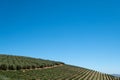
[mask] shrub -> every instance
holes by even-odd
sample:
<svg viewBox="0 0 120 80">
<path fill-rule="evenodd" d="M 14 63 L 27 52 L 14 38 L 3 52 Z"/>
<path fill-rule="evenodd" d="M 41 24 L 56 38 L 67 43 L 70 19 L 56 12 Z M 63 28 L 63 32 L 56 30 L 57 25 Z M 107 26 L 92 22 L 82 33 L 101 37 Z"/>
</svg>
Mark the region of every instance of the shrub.
<svg viewBox="0 0 120 80">
<path fill-rule="evenodd" d="M 7 70 L 7 65 L 3 64 L 0 65 L 1 67 L 0 66 L 1 70 Z"/>
<path fill-rule="evenodd" d="M 19 70 L 21 69 L 21 66 L 19 65 L 17 65 L 16 69 Z"/>
<path fill-rule="evenodd" d="M 8 70 L 16 70 L 16 67 L 13 65 L 9 65 L 8 68 Z"/>
<path fill-rule="evenodd" d="M 35 69 L 35 65 L 32 65 L 32 69 Z"/>
</svg>

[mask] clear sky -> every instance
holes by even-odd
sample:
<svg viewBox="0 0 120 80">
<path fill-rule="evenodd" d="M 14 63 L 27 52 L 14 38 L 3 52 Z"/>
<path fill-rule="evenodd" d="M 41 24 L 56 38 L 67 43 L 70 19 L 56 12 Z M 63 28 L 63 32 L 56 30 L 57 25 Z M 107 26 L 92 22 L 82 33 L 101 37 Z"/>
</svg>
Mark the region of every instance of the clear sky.
<svg viewBox="0 0 120 80">
<path fill-rule="evenodd" d="M 113 73 L 120 74 L 120 1 L 118 0 L 0 0 L 0 54 L 10 54 L 15 55 L 30 56 L 40 58 L 53 60 L 65 62 L 65 63 L 79 66 L 107 73 Z"/>
</svg>

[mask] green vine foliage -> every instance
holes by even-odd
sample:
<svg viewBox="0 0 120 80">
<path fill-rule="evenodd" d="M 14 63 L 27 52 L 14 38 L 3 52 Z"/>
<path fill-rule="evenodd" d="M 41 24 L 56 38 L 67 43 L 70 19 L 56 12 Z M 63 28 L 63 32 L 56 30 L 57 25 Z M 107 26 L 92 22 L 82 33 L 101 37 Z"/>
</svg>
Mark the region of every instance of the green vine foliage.
<svg viewBox="0 0 120 80">
<path fill-rule="evenodd" d="M 65 64 L 64 63 L 60 62 L 58 62 L 47 60 L 40 59 L 28 57 L 20 56 L 5 55 L 0 55 L 0 70 L 17 70 L 26 69 L 30 69 L 41 68 L 48 67 L 61 64 Z"/>
</svg>

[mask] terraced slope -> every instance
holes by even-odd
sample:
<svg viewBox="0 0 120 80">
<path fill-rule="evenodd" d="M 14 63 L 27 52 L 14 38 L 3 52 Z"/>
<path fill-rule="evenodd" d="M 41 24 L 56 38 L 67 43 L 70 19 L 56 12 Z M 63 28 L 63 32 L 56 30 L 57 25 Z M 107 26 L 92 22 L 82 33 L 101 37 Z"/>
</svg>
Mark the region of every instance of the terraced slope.
<svg viewBox="0 0 120 80">
<path fill-rule="evenodd" d="M 45 67 L 39 68 L 37 64 L 39 63 L 39 66 L 41 65 L 41 62 L 43 63 L 44 62 L 44 64 L 46 64 L 47 65 L 47 63 L 45 63 L 46 62 L 46 60 L 42 60 L 42 61 L 40 60 L 40 62 L 38 61 L 39 59 L 37 59 L 37 61 L 36 61 L 36 59 L 35 59 L 35 62 L 37 62 L 37 64 L 33 62 L 31 64 L 29 63 L 30 65 L 27 65 L 27 66 L 31 66 L 30 69 L 25 68 L 25 69 L 22 68 L 18 70 L 16 69 L 16 70 L 12 70 L 10 69 L 9 71 L 7 67 L 7 70 L 0 70 L 0 80 L 120 80 L 120 78 L 117 77 L 115 77 L 111 75 L 105 74 L 96 71 L 88 69 L 82 67 L 76 67 L 76 66 L 67 65 L 59 62 L 61 62 L 47 61 L 49 65 L 51 62 L 52 64 L 54 63 L 54 66 L 52 65 L 52 66 L 44 66 Z M 19 65 L 23 64 L 23 65 L 25 65 L 25 63 L 27 63 L 27 62 L 31 62 L 31 59 L 34 60 L 34 58 L 28 58 L 28 57 L 20 57 L 20 59 L 18 59 L 18 56 L 16 56 L 17 57 L 17 59 L 15 63 L 17 63 L 19 61 Z M 4 59 L 8 60 L 6 61 L 4 60 L 5 62 L 10 61 L 11 63 L 13 63 L 12 65 L 16 66 L 16 64 L 14 65 L 14 63 L 13 62 L 14 60 L 11 60 L 10 57 L 12 57 L 12 58 L 15 57 L 15 56 L 9 56 L 9 58 L 4 58 Z M 36 64 L 38 68 L 32 68 L 32 64 Z M 3 64 L 3 61 L 1 59 L 0 64 L 2 63 Z M 5 57 L 6 55 L 1 55 Z M 7 63 L 4 64 L 8 66 Z M 23 58 L 27 58 L 27 60 Z M 27 62 L 23 61 L 26 60 Z M 22 59 L 22 62 L 21 62 L 21 59 Z M 24 63 L 21 63 L 24 62 Z M 28 60 L 28 59 L 30 59 Z M 42 61 L 44 61 L 42 62 Z M 16 59 L 16 58 L 15 58 Z M 24 59 L 24 60 L 23 59 Z M 30 60 L 30 61 L 29 60 Z M 8 62 L 9 63 L 9 62 Z M 59 64 L 58 63 L 59 63 Z"/>
</svg>

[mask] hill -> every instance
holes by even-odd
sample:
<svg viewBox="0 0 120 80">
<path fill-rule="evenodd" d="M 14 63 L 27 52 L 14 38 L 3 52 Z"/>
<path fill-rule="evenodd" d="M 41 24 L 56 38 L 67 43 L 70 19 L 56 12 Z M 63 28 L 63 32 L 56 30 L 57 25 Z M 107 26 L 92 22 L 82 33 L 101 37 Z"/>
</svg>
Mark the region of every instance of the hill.
<svg viewBox="0 0 120 80">
<path fill-rule="evenodd" d="M 112 74 L 113 76 L 120 77 L 120 74 Z"/>
<path fill-rule="evenodd" d="M 120 78 L 115 77 L 111 75 L 105 74 L 92 70 L 81 67 L 78 67 L 70 65 L 65 64 L 61 62 L 52 61 L 48 60 L 39 59 L 28 57 L 20 56 L 4 55 L 0 55 L 0 80 L 120 80 Z"/>
<path fill-rule="evenodd" d="M 63 64 L 65 63 L 52 61 L 47 60 L 39 59 L 28 57 L 20 56 L 6 55 L 0 55 L 0 70 L 15 70 L 28 69 L 32 69 L 39 68 L 48 67 L 61 64 Z"/>
</svg>

